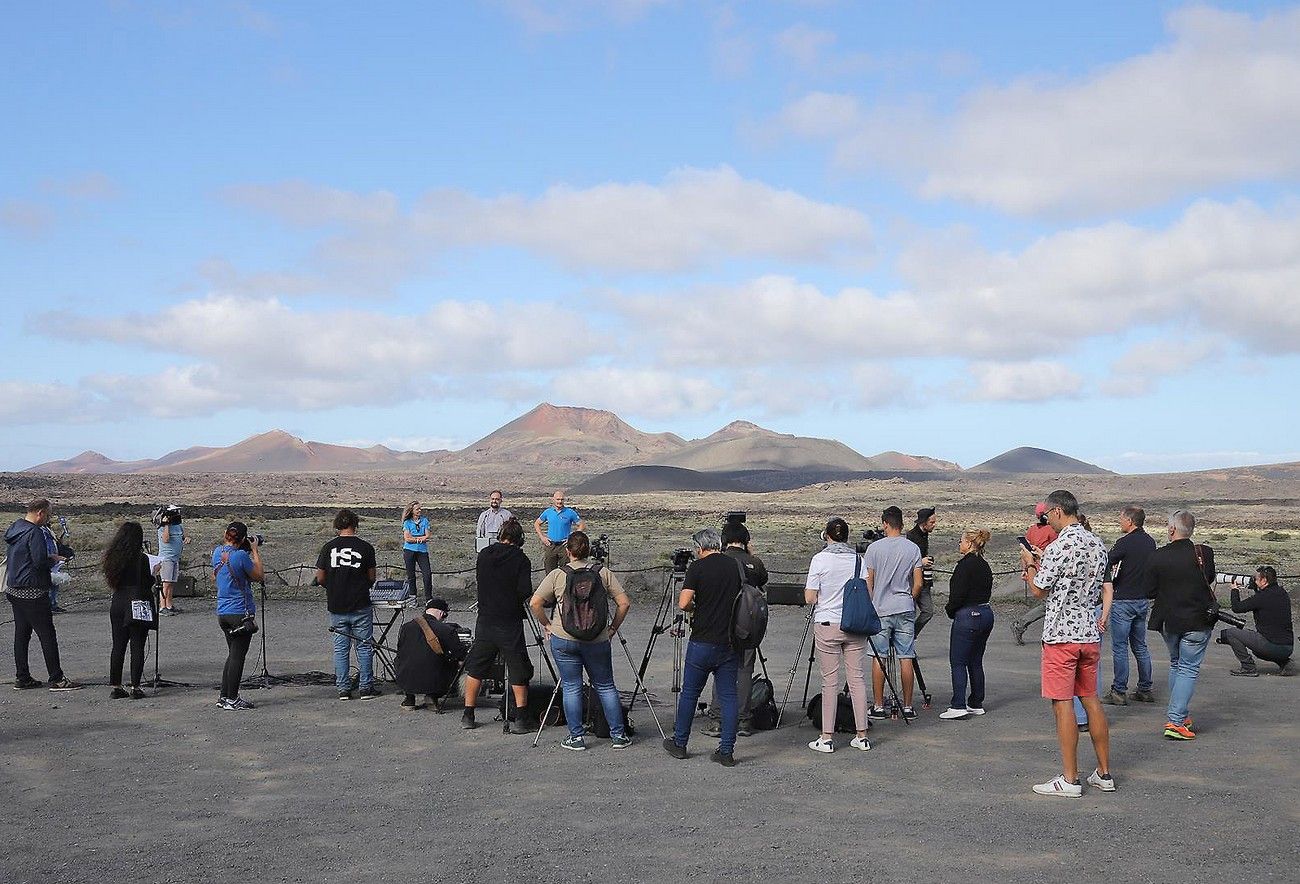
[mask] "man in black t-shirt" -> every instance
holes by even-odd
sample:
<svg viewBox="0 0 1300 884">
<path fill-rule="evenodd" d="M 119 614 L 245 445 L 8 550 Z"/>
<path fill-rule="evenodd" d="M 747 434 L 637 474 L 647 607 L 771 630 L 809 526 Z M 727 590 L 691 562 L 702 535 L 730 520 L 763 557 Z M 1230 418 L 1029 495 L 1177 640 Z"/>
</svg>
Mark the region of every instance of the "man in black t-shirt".
<svg viewBox="0 0 1300 884">
<path fill-rule="evenodd" d="M 724 766 L 734 766 L 734 749 L 738 725 L 738 708 L 736 690 L 740 656 L 731 646 L 731 627 L 734 607 L 741 590 L 741 576 L 735 560 L 721 553 L 721 537 L 715 529 L 707 528 L 694 533 L 696 560 L 687 569 L 679 599 L 679 608 L 683 611 L 693 610 L 691 637 L 686 649 L 683 683 L 677 706 L 673 736 L 664 740 L 665 750 L 675 758 L 684 759 L 695 709 L 708 677 L 712 674 L 718 689 L 722 715 L 722 724 L 719 748 L 710 757 Z"/>
<path fill-rule="evenodd" d="M 721 539 L 724 555 L 738 561 L 745 571 L 745 582 L 762 590 L 769 579 L 767 570 L 760 558 L 750 552 L 751 534 L 742 522 L 729 520 L 722 526 Z M 757 656 L 756 648 L 736 652 L 739 656 L 737 686 L 738 736 L 752 736 L 751 702 L 753 674 Z M 712 688 L 712 699 L 707 713 L 708 723 L 702 732 L 708 736 L 721 736 L 721 704 L 718 688 L 718 682 L 715 677 Z"/>
<path fill-rule="evenodd" d="M 1278 674 L 1295 675 L 1297 670 L 1292 661 L 1294 649 L 1294 635 L 1290 597 L 1278 582 L 1276 570 L 1270 566 L 1263 566 L 1257 569 L 1253 596 L 1242 598 L 1240 586 L 1234 581 L 1231 588 L 1231 610 L 1238 614 L 1253 612 L 1256 630 L 1233 627 L 1222 630 L 1218 641 L 1231 647 L 1240 664 L 1238 668 L 1230 671 L 1233 676 L 1254 676 L 1258 674 L 1255 656 L 1275 663 L 1279 666 Z"/>
<path fill-rule="evenodd" d="M 372 545 L 356 536 L 359 518 L 351 509 L 341 509 L 335 516 L 333 524 L 338 536 L 322 547 L 316 565 L 316 582 L 325 587 L 328 608 L 334 639 L 334 662 L 339 701 L 352 700 L 349 670 L 351 647 L 355 645 L 359 676 L 360 698 L 364 700 L 374 699 L 382 694 L 375 684 L 373 674 L 373 615 L 369 592 L 376 579 L 376 554 Z"/>
<path fill-rule="evenodd" d="M 920 549 L 922 557 L 923 581 L 920 595 L 917 601 L 917 612 L 915 626 L 915 637 L 918 637 L 925 626 L 934 616 L 934 608 L 932 594 L 934 561 L 928 550 L 929 537 L 937 524 L 936 509 L 928 507 L 918 510 L 915 525 L 904 535 Z"/>
</svg>

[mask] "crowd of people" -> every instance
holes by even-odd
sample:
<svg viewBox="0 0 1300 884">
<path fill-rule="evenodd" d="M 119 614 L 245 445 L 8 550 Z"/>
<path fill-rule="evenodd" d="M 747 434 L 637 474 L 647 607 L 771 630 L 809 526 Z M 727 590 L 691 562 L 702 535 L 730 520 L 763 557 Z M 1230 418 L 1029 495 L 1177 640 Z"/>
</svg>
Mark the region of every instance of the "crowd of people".
<svg viewBox="0 0 1300 884">
<path fill-rule="evenodd" d="M 1185 510 L 1171 514 L 1163 547 L 1145 531 L 1145 510 L 1129 505 L 1118 514 L 1119 540 L 1108 550 L 1068 491 L 1055 491 L 1036 507 L 1034 523 L 1021 539 L 1022 578 L 1042 604 L 1041 694 L 1052 706 L 1062 772 L 1033 789 L 1044 796 L 1079 797 L 1083 791 L 1078 762 L 1078 736 L 1086 731 L 1098 762 L 1085 783 L 1107 792 L 1115 790 L 1105 707 L 1157 702 L 1147 629 L 1163 637 L 1170 660 L 1163 736 L 1174 741 L 1197 738 L 1189 706 L 1219 612 L 1213 550 L 1192 540 L 1196 518 Z M 619 578 L 594 553 L 582 518 L 559 490 L 532 525 L 543 547 L 544 577 L 534 589 L 523 527 L 494 490 L 477 523 L 477 616 L 472 632 L 447 621 L 449 604 L 433 595 L 429 558 L 430 524 L 417 500 L 402 512 L 403 551 L 410 595 L 423 576 L 424 609 L 399 630 L 395 672 L 404 710 L 445 702 L 464 678 L 462 727 L 473 730 L 481 688 L 490 678 L 509 685 L 503 700 L 511 733 L 530 733 L 541 727 L 529 691 L 535 673 L 524 626 L 533 619 L 547 666 L 554 663 L 568 735 L 560 745 L 575 752 L 587 749 L 583 710 L 586 682 L 604 717 L 615 750 L 633 745 L 614 675 L 611 647 L 633 603 Z M 825 523 L 822 548 L 809 561 L 804 598 L 822 685 L 819 735 L 807 746 L 816 753 L 834 753 L 839 694 L 846 691 L 852 710 L 852 749 L 869 751 L 872 720 L 889 717 L 885 687 L 896 690 L 884 661 L 897 660 L 900 717 L 915 719 L 916 638 L 934 613 L 930 536 L 939 521 L 934 508 L 922 508 L 907 532 L 899 506 L 882 511 L 878 536 L 863 549 L 850 544 L 851 526 L 838 516 Z M 737 738 L 753 734 L 750 704 L 756 649 L 737 643 L 734 628 L 738 598 L 747 586 L 762 590 L 769 577 L 743 522 L 728 519 L 722 527 L 697 530 L 675 605 L 690 624 L 672 734 L 662 744 L 670 757 L 686 759 L 693 726 L 719 741 L 711 760 L 733 767 Z M 185 536 L 177 506 L 156 512 L 159 557 L 151 562 L 140 522 L 122 522 L 102 557 L 103 577 L 111 591 L 109 683 L 113 699 L 140 698 L 147 635 L 170 609 Z M 374 667 L 374 620 L 370 592 L 376 581 L 376 548 L 356 535 L 361 521 L 351 509 L 340 509 L 332 522 L 336 535 L 319 550 L 314 581 L 323 587 L 334 644 L 335 680 L 339 701 L 382 697 Z M 6 594 L 14 613 L 15 689 L 43 687 L 29 672 L 28 649 L 33 632 L 42 644 L 50 691 L 77 690 L 61 669 L 50 592 L 60 556 L 50 541 L 51 504 L 38 498 L 8 530 Z M 982 662 L 994 624 L 992 569 L 983 558 L 991 533 L 976 527 L 961 533 L 946 604 L 952 696 L 940 719 L 957 720 L 985 715 L 988 689 Z M 245 659 L 258 623 L 252 585 L 264 578 L 259 539 L 243 522 L 232 521 L 211 554 L 218 624 L 228 646 L 217 705 L 225 711 L 254 708 L 240 693 Z M 1257 657 L 1294 673 L 1291 601 L 1272 567 L 1259 567 L 1249 595 L 1233 581 L 1230 609 L 1254 615 L 1255 630 L 1233 625 L 1219 634 L 1239 660 L 1233 676 L 1257 676 Z M 844 621 L 849 595 L 863 582 L 879 626 L 864 632 Z M 1114 680 L 1101 692 L 1101 650 L 1109 632 Z M 696 706 L 711 678 L 714 693 L 698 726 Z M 1031 618 L 1012 624 L 1018 643 Z M 1138 665 L 1130 694 L 1130 653 Z M 870 701 L 865 674 L 871 656 Z M 129 647 L 129 682 L 122 682 Z"/>
</svg>

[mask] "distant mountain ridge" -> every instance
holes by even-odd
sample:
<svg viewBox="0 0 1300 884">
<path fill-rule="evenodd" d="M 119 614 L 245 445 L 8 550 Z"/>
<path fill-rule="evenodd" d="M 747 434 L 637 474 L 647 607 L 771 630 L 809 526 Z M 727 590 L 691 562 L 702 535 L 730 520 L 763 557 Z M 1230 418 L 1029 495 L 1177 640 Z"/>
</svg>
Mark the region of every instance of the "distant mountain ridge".
<svg viewBox="0 0 1300 884">
<path fill-rule="evenodd" d="M 195 446 L 174 451 L 155 459 L 115 461 L 98 452 L 87 451 L 69 459 L 52 461 L 29 468 L 24 472 L 49 474 L 362 472 L 407 469 L 465 476 L 494 474 L 594 476 L 624 467 L 674 468 L 696 474 L 781 472 L 804 474 L 872 473 L 955 474 L 963 469 L 953 462 L 888 450 L 868 458 L 838 440 L 782 434 L 745 420 L 733 421 L 706 437 L 688 441 L 673 433 L 647 433 L 632 427 L 611 411 L 542 403 L 459 451 L 395 451 L 380 444 L 364 448 L 305 440 L 278 429 L 259 434 L 226 447 Z M 1042 449 L 1018 448 L 978 465 L 972 471 L 990 473 L 1047 473 L 1096 475 L 1109 472 L 1094 465 Z M 645 475 L 678 475 L 665 468 Z"/>
</svg>

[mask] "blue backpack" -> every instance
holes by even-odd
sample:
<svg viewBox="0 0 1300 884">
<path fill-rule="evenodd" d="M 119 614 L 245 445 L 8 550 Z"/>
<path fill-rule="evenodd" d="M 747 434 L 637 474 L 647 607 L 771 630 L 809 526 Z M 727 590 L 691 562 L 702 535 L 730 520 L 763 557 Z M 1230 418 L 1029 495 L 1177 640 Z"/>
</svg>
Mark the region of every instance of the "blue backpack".
<svg viewBox="0 0 1300 884">
<path fill-rule="evenodd" d="M 881 631 L 882 625 L 871 598 L 866 580 L 861 577 L 862 557 L 856 557 L 855 563 L 854 576 L 844 584 L 844 594 L 840 628 L 843 632 L 855 635 L 873 636 Z"/>
</svg>

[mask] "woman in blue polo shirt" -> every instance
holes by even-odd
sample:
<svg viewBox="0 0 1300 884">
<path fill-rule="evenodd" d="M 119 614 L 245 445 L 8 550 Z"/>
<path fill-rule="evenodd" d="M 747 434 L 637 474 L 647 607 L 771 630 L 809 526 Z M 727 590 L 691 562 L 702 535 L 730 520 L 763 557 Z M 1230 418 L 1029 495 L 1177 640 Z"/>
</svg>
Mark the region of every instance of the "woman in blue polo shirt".
<svg viewBox="0 0 1300 884">
<path fill-rule="evenodd" d="M 219 623 L 228 645 L 228 655 L 223 672 L 222 686 L 218 708 L 244 710 L 254 708 L 253 704 L 241 698 L 239 692 L 245 660 L 255 629 L 253 618 L 256 610 L 251 583 L 265 578 L 257 538 L 249 538 L 247 526 L 240 521 L 229 523 L 224 535 L 224 542 L 214 549 L 211 562 L 217 590 L 217 614 Z"/>
<path fill-rule="evenodd" d="M 407 574 L 407 581 L 410 592 L 413 596 L 416 591 L 416 567 L 418 566 L 423 577 L 424 595 L 426 602 L 432 598 L 431 566 L 428 551 L 429 521 L 422 514 L 422 508 L 418 501 L 410 501 L 403 512 L 403 556 Z"/>
</svg>

